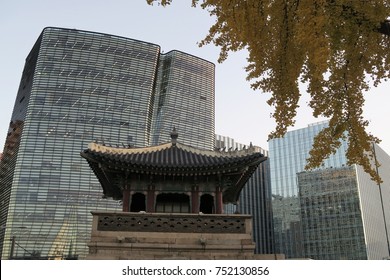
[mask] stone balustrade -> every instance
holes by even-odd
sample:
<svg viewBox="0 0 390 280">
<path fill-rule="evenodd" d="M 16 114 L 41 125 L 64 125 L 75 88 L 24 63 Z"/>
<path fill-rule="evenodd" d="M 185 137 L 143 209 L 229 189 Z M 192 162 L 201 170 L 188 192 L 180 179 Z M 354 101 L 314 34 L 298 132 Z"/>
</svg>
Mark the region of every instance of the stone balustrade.
<svg viewBox="0 0 390 280">
<path fill-rule="evenodd" d="M 133 212 L 109 213 L 94 213 L 94 216 L 97 216 L 97 231 L 121 231 L 144 232 L 167 232 L 190 233 L 248 233 L 248 222 L 252 217 L 248 215 L 214 215 L 210 214 L 206 215 L 200 214 L 187 214 L 159 213 L 131 213 Z"/>
</svg>

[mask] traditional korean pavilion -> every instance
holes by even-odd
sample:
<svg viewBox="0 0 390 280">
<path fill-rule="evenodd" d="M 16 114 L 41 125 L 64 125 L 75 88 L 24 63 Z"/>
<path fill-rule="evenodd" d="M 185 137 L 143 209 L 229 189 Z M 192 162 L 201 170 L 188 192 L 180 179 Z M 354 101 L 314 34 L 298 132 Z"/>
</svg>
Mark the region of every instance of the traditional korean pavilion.
<svg viewBox="0 0 390 280">
<path fill-rule="evenodd" d="M 171 134 L 171 141 L 161 145 L 141 148 L 127 147 L 115 147 L 91 142 L 87 149 L 80 153 L 86 159 L 102 186 L 104 196 L 118 200 L 122 200 L 123 212 L 93 212 L 94 217 L 89 259 L 164 259 L 169 258 L 200 259 L 219 259 L 252 258 L 254 246 L 252 236 L 251 215 L 223 215 L 223 203 L 237 203 L 241 190 L 258 165 L 267 159 L 251 145 L 248 149 L 237 151 L 212 151 L 199 149 L 177 142 L 178 134 L 174 128 Z"/>
<path fill-rule="evenodd" d="M 176 142 L 179 134 L 174 130 L 171 134 L 171 142 L 157 146 L 141 148 L 126 148 L 112 147 L 95 143 L 91 143 L 86 151 L 81 152 L 81 156 L 85 158 L 101 183 L 104 195 L 119 200 L 123 200 L 123 212 L 134 212 L 145 211 L 149 213 L 158 212 L 223 214 L 223 203 L 236 203 L 241 190 L 260 162 L 267 159 L 252 146 L 247 149 L 238 151 L 214 151 L 202 150 Z"/>
</svg>

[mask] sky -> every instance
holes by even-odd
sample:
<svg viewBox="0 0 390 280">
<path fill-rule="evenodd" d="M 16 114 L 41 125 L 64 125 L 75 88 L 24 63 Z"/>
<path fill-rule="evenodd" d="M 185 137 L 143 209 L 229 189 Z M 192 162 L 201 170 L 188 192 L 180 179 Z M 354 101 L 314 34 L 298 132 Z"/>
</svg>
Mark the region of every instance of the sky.
<svg viewBox="0 0 390 280">
<path fill-rule="evenodd" d="M 68 28 L 106 33 L 144 41 L 160 45 L 162 51 L 179 50 L 203 58 L 216 64 L 215 85 L 215 101 L 216 133 L 233 138 L 239 143 L 256 145 L 268 150 L 268 134 L 275 129 L 275 123 L 271 116 L 273 109 L 265 102 L 270 98 L 270 94 L 252 90 L 244 69 L 247 55 L 246 51 L 230 54 L 229 58 L 221 64 L 217 63 L 219 49 L 211 44 L 200 48 L 197 44 L 206 36 L 210 27 L 216 21 L 204 9 L 191 7 L 191 0 L 176 0 L 169 7 L 153 6 L 147 5 L 145 0 L 117 0 L 113 1 L 97 0 L 0 0 L 0 36 L 2 42 L 0 46 L 0 87 L 1 91 L 0 112 L 0 146 L 3 147 L 26 57 L 43 29 L 48 26 Z M 390 81 L 368 91 L 366 95 L 366 103 L 364 109 L 364 117 L 371 122 L 367 130 L 382 140 L 380 146 L 390 155 L 390 93 Z M 302 128 L 312 123 L 323 120 L 313 118 L 311 109 L 307 107 L 308 95 L 303 92 L 294 127 L 289 130 Z"/>
</svg>

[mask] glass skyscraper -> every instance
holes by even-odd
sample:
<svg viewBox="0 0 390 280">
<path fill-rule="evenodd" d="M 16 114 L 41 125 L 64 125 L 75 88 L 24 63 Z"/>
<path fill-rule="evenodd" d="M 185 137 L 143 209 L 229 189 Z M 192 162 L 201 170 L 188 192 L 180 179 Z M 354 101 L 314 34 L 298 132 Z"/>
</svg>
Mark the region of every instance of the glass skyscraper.
<svg viewBox="0 0 390 280">
<path fill-rule="evenodd" d="M 215 120 L 214 107 L 214 65 L 207 61 L 191 55 L 177 51 L 172 51 L 161 55 L 158 72 L 152 122 L 152 145 L 157 145 L 165 142 L 170 141 L 170 133 L 174 125 L 180 133 L 180 141 L 196 147 L 211 150 L 214 148 L 214 133 L 215 129 L 214 124 Z"/>
<path fill-rule="evenodd" d="M 379 146 L 375 145 L 376 155 L 381 165 L 378 170 L 384 182 L 379 186 L 375 184 L 359 165 L 348 166 L 346 156 L 347 143 L 343 141 L 337 152 L 325 160 L 322 167 L 313 171 L 305 171 L 304 167 L 315 136 L 327 125 L 327 121 L 313 124 L 305 128 L 287 132 L 284 137 L 270 140 L 269 149 L 271 176 L 272 202 L 276 253 L 284 253 L 289 258 L 338 259 L 381 259 L 389 257 L 389 234 L 388 229 L 390 225 L 390 179 L 388 169 L 390 165 L 390 158 Z"/>
<path fill-rule="evenodd" d="M 225 213 L 232 214 L 236 212 L 243 214 L 248 214 L 252 215 L 253 227 L 253 237 L 256 244 L 255 253 L 260 254 L 273 254 L 274 252 L 273 233 L 271 199 L 270 169 L 269 160 L 260 163 L 260 164 L 242 190 L 237 205 L 227 204 L 224 208 Z M 246 145 L 237 142 L 232 138 L 219 135 L 215 135 L 215 146 L 217 149 L 234 150 L 242 150 Z M 255 147 L 264 155 L 268 157 L 268 151 L 265 150 L 259 147 Z"/>
<path fill-rule="evenodd" d="M 361 216 L 361 208 L 359 202 L 359 196 L 355 168 L 351 167 L 340 167 L 319 170 L 308 172 L 301 172 L 297 174 L 297 183 L 300 190 L 299 193 L 302 223 L 303 245 L 306 258 L 338 260 L 343 259 L 367 259 L 363 227 Z"/>
<path fill-rule="evenodd" d="M 27 57 L 14 107 L 0 168 L 0 191 L 1 209 L 0 250 L 2 259 L 13 258 L 84 258 L 87 252 L 86 242 L 90 239 L 91 210 L 121 210 L 117 202 L 102 198 L 101 186 L 87 164 L 78 154 L 92 141 L 142 147 L 166 141 L 159 135 L 169 134 L 174 125 L 178 129 L 184 144 L 212 148 L 214 139 L 214 64 L 193 56 L 177 51 L 162 55 L 158 45 L 127 38 L 100 33 L 51 27 L 44 29 Z M 192 118 L 186 118 L 182 113 L 183 109 Z M 201 137 L 191 138 L 198 130 Z M 165 62 L 171 56 L 171 64 Z"/>
</svg>

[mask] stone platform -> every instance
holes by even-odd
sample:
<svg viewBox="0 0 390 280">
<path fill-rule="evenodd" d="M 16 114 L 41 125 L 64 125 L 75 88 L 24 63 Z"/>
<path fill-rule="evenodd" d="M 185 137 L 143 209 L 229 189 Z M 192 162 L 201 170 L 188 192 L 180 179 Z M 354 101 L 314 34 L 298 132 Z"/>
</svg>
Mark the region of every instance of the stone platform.
<svg viewBox="0 0 390 280">
<path fill-rule="evenodd" d="M 111 260 L 116 259 L 136 260 L 145 259 L 283 259 L 283 255 L 257 255 L 253 254 L 255 246 L 252 236 L 252 220 L 250 215 L 196 214 L 116 212 L 93 212 L 93 226 L 87 259 Z"/>
</svg>

